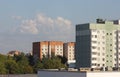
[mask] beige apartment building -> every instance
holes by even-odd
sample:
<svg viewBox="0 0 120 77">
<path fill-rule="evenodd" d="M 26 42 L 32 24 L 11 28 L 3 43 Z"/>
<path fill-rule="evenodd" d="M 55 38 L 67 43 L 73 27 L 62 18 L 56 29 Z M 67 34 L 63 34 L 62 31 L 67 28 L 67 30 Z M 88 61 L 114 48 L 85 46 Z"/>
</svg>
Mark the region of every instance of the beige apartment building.
<svg viewBox="0 0 120 77">
<path fill-rule="evenodd" d="M 67 59 L 67 63 L 69 68 L 74 68 L 75 66 L 76 61 L 75 58 L 75 42 L 66 42 L 68 43 L 64 43 L 63 47 L 64 51 L 64 55 Z"/>
<path fill-rule="evenodd" d="M 74 51 L 75 47 L 75 42 L 66 42 L 68 43 L 64 43 L 64 56 L 69 60 L 67 61 L 75 60 L 75 49 Z"/>
<path fill-rule="evenodd" d="M 59 41 L 42 41 L 40 42 L 34 42 L 33 45 L 33 55 L 40 58 L 42 61 L 43 56 L 47 57 L 51 57 L 53 55 L 57 56 L 58 55 L 63 56 L 63 42 Z"/>
</svg>

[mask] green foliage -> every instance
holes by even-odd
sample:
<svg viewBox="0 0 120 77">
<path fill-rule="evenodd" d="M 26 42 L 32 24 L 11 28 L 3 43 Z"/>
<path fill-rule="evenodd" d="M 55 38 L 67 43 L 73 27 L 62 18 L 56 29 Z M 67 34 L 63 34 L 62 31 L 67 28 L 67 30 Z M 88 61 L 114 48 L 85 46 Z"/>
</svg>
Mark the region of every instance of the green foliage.
<svg viewBox="0 0 120 77">
<path fill-rule="evenodd" d="M 46 69 L 58 69 L 66 67 L 61 63 L 61 61 L 58 57 L 54 57 L 54 58 L 44 60 L 43 63 L 43 67 Z"/>
<path fill-rule="evenodd" d="M 6 74 L 7 71 L 5 67 L 5 64 L 4 64 L 7 59 L 7 56 L 0 54 L 0 74 Z"/>
<path fill-rule="evenodd" d="M 33 69 L 29 64 L 28 58 L 26 57 L 24 53 L 23 53 L 19 55 L 15 55 L 13 58 L 17 63 L 20 69 L 19 68 L 20 73 L 33 73 Z"/>
<path fill-rule="evenodd" d="M 25 67 L 24 68 L 24 73 L 29 74 L 33 73 L 33 68 L 29 65 Z"/>
<path fill-rule="evenodd" d="M 7 70 L 7 73 L 14 74 L 19 73 L 19 67 L 17 63 L 13 60 L 8 60 L 5 62 L 5 66 Z"/>
<path fill-rule="evenodd" d="M 40 61 L 36 61 L 38 62 L 34 65 L 34 71 L 36 74 L 39 69 L 43 69 L 44 67 L 43 68 L 43 63 L 40 62 Z"/>
<path fill-rule="evenodd" d="M 0 74 L 6 74 L 7 71 L 4 65 L 4 63 L 0 63 Z"/>
<path fill-rule="evenodd" d="M 7 59 L 7 56 L 0 54 L 0 62 L 4 63 Z"/>
<path fill-rule="evenodd" d="M 67 62 L 67 58 L 66 57 L 58 56 L 57 57 L 61 59 L 61 63 L 66 64 Z"/>
<path fill-rule="evenodd" d="M 23 53 L 19 55 L 14 55 L 13 57 L 0 54 L 0 74 L 9 74 L 7 73 L 12 74 L 18 74 L 33 73 L 38 73 L 36 72 L 40 69 L 58 69 L 67 67 L 65 66 L 66 60 L 64 57 L 58 56 L 57 57 L 53 54 L 54 55 L 50 58 L 48 58 L 44 56 L 41 62 L 40 59 L 32 56 L 33 55 L 29 55 L 27 56 Z"/>
</svg>

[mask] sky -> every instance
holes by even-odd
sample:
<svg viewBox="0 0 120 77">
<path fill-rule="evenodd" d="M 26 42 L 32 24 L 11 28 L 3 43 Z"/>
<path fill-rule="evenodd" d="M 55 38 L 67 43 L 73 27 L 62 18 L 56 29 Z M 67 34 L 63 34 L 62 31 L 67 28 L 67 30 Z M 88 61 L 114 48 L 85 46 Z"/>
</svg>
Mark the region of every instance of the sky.
<svg viewBox="0 0 120 77">
<path fill-rule="evenodd" d="M 4 53 L 5 54 L 13 50 L 18 50 L 26 53 L 32 51 L 32 44 L 33 42 L 44 41 L 53 41 L 74 42 L 75 40 L 75 25 L 78 24 L 93 22 L 95 22 L 97 18 L 101 18 L 109 20 L 113 20 L 120 19 L 120 0 L 0 0 L 0 53 Z"/>
</svg>

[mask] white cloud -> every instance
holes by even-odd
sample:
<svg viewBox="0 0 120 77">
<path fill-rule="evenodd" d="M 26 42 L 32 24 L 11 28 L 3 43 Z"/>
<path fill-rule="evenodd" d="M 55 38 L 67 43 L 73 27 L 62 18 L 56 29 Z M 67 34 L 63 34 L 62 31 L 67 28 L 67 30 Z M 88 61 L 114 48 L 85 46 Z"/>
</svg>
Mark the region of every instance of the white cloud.
<svg viewBox="0 0 120 77">
<path fill-rule="evenodd" d="M 38 32 L 37 25 L 35 21 L 33 20 L 25 20 L 23 21 L 22 22 L 20 32 L 24 33 L 28 32 L 27 33 L 37 34 Z"/>
<path fill-rule="evenodd" d="M 72 37 L 74 34 L 74 29 L 73 29 L 74 27 L 72 26 L 72 22 L 69 20 L 62 17 L 58 17 L 54 19 L 45 15 L 41 14 L 37 14 L 34 19 L 24 20 L 22 21 L 20 29 L 20 32 L 25 33 L 38 34 L 42 37 L 43 35 L 44 37 L 54 39 L 54 38 L 59 39 L 57 38 L 62 39 L 60 38 L 64 39 L 62 38 L 66 39 Z"/>
</svg>

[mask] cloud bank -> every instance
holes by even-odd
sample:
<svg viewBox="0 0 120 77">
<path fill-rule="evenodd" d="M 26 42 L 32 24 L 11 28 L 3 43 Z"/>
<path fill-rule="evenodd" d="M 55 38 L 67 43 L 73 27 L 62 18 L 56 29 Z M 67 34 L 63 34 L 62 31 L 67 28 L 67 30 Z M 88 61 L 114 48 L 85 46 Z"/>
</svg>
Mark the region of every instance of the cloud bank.
<svg viewBox="0 0 120 77">
<path fill-rule="evenodd" d="M 74 26 L 73 26 L 71 21 L 62 17 L 59 16 L 55 18 L 56 19 L 50 17 L 43 14 L 38 14 L 32 19 L 22 20 L 19 30 L 21 33 L 31 34 L 38 35 L 42 37 L 42 36 L 46 38 L 53 39 L 57 39 L 55 40 L 59 39 L 63 39 L 66 40 L 71 38 L 72 37 L 73 39 L 74 33 Z"/>
</svg>

